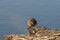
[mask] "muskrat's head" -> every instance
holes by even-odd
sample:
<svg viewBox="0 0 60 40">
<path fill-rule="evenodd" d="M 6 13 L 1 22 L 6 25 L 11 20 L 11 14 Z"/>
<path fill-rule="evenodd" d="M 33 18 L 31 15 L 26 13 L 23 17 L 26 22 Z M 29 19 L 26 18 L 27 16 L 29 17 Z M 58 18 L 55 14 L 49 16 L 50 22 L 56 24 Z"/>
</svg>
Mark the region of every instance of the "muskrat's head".
<svg viewBox="0 0 60 40">
<path fill-rule="evenodd" d="M 30 27 L 34 27 L 37 23 L 36 19 L 34 18 L 29 18 L 27 22 L 28 26 Z"/>
</svg>

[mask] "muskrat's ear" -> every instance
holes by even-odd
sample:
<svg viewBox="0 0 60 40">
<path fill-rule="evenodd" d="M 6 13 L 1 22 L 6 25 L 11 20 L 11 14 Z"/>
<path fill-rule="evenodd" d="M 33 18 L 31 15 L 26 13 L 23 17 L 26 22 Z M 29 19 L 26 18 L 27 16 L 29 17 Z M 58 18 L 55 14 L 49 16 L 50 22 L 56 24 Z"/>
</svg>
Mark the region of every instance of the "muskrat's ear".
<svg viewBox="0 0 60 40">
<path fill-rule="evenodd" d="M 34 18 L 29 18 L 27 22 L 28 26 L 35 26 L 37 23 L 36 19 Z"/>
</svg>

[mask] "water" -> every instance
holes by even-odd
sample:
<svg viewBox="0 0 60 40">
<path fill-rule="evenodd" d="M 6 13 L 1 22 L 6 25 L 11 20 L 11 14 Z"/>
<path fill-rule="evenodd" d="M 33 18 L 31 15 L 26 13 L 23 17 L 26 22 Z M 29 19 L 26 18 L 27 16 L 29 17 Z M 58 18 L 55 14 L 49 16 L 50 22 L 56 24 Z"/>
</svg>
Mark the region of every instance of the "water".
<svg viewBox="0 0 60 40">
<path fill-rule="evenodd" d="M 27 23 L 26 23 L 28 18 L 34 17 L 35 19 L 36 17 L 37 23 L 38 21 L 37 25 L 42 25 L 46 26 L 51 29 L 60 29 L 60 0 L 0 0 L 0 39 L 2 39 L 5 34 L 13 34 L 11 33 L 18 34 L 26 34 L 27 32 Z"/>
</svg>

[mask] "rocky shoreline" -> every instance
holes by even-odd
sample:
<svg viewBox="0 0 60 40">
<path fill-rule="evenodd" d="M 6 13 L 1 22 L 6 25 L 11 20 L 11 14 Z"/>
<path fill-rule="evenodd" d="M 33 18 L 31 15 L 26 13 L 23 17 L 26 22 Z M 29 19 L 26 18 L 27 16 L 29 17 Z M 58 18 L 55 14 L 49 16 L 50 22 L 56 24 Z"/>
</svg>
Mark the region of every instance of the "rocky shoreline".
<svg viewBox="0 0 60 40">
<path fill-rule="evenodd" d="M 6 35 L 4 38 L 4 40 L 60 40 L 60 30 L 50 30 L 44 26 L 36 26 L 37 22 L 35 18 L 30 18 L 30 20 L 29 18 L 27 22 L 28 26 L 28 30 L 29 34 L 25 35 L 27 34 L 16 34 Z"/>
<path fill-rule="evenodd" d="M 16 34 L 6 35 L 4 38 L 4 40 L 60 40 L 60 30 L 47 30 L 49 29 L 45 30 L 44 30 L 40 28 L 35 27 L 36 31 L 37 30 L 39 31 L 33 36 L 28 35 L 30 34 L 25 35 L 27 34 Z M 38 30 L 39 29 L 41 30 Z"/>
</svg>

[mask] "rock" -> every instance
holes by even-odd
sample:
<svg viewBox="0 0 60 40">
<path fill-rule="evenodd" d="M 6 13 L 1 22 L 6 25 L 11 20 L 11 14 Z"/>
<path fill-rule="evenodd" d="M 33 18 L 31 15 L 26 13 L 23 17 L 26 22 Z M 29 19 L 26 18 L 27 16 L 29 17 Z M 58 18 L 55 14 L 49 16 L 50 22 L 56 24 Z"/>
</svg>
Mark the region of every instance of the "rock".
<svg viewBox="0 0 60 40">
<path fill-rule="evenodd" d="M 50 30 L 46 28 L 47 29 L 45 29 L 41 27 L 34 27 L 36 31 L 36 32 L 33 37 L 33 34 L 31 37 L 28 33 L 27 35 L 25 34 L 16 34 L 6 35 L 4 39 L 5 40 L 60 40 L 60 30 Z"/>
<path fill-rule="evenodd" d="M 10 34 L 12 35 L 5 36 L 4 40 L 30 40 L 34 37 L 27 36 L 29 35 L 22 34 L 18 35 L 20 34 Z"/>
<path fill-rule="evenodd" d="M 35 27 L 30 27 L 29 26 L 28 31 L 31 37 L 31 35 L 34 36 L 32 35 L 36 36 L 34 35 L 40 32 L 47 31 L 48 29 L 46 27 L 42 26 L 33 26 Z"/>
</svg>

